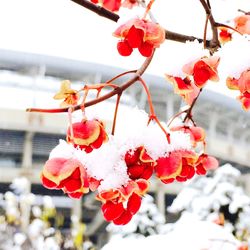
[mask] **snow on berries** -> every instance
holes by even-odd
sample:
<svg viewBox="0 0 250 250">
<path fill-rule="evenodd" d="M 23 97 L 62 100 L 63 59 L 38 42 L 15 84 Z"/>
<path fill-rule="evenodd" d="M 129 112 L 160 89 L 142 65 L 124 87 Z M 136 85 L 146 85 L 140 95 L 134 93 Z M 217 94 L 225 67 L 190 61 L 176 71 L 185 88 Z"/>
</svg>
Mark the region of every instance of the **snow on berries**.
<svg viewBox="0 0 250 250">
<path fill-rule="evenodd" d="M 82 121 L 74 123 L 68 128 L 67 135 L 67 141 L 71 143 L 76 147 L 78 147 L 88 153 L 95 149 L 99 148 L 102 144 L 106 142 L 108 139 L 104 126 L 104 124 L 100 121 L 96 119 L 91 120 L 83 119 Z"/>
<path fill-rule="evenodd" d="M 120 55 L 124 56 L 128 56 L 132 53 L 134 49 L 138 49 L 141 55 L 145 57 L 150 57 L 152 54 L 154 49 L 159 47 L 165 40 L 165 31 L 160 25 L 148 20 L 135 18 L 128 21 L 117 28 L 113 34 L 116 37 L 121 39 L 117 45 L 117 49 Z"/>
<path fill-rule="evenodd" d="M 203 152 L 199 153 L 196 149 L 197 144 L 205 142 L 205 131 L 201 128 L 188 125 L 173 127 L 169 128 L 170 138 L 170 144 L 168 141 L 165 134 L 156 123 L 147 124 L 148 114 L 137 109 L 133 109 L 127 116 L 127 121 L 133 117 L 139 117 L 142 121 L 128 127 L 130 131 L 133 129 L 137 132 L 129 131 L 125 132 L 122 128 L 124 126 L 123 122 L 117 123 L 117 133 L 114 135 L 108 135 L 101 119 L 95 119 L 89 120 L 85 115 L 83 120 L 72 124 L 67 131 L 67 141 L 60 140 L 60 144 L 52 150 L 48 161 L 46 162 L 42 172 L 41 179 L 44 186 L 50 189 L 60 189 L 70 197 L 79 199 L 86 193 L 93 191 L 97 192 L 96 199 L 102 203 L 101 208 L 103 215 L 106 220 L 118 225 L 123 225 L 128 223 L 140 208 L 142 198 L 149 188 L 149 180 L 154 175 L 165 184 L 175 181 L 185 181 L 191 178 L 196 174 L 205 174 L 207 170 L 212 169 L 217 167 L 215 160 Z"/>
</svg>

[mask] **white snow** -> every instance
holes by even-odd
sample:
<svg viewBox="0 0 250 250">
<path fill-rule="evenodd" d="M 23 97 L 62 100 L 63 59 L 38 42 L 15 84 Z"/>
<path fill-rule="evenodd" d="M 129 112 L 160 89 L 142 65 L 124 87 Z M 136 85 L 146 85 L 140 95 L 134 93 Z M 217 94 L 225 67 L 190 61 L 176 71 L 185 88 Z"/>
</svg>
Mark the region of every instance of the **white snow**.
<svg viewBox="0 0 250 250">
<path fill-rule="evenodd" d="M 170 41 L 165 42 L 165 46 L 167 46 L 166 51 L 167 56 L 168 60 L 165 61 L 164 65 L 166 69 L 165 68 L 165 73 L 168 75 L 173 76 L 180 77 L 184 78 L 186 76 L 184 72 L 182 71 L 182 67 L 186 64 L 199 59 L 205 56 L 209 56 L 209 51 L 203 48 L 203 44 L 198 42 L 197 40 L 192 42 L 189 41 L 183 44 L 181 43 L 177 44 L 173 42 L 168 42 Z"/>
<path fill-rule="evenodd" d="M 233 235 L 214 223 L 202 221 L 200 221 L 193 216 L 189 215 L 183 217 L 176 225 L 173 231 L 167 234 L 163 235 L 155 235 L 144 238 L 131 238 L 121 239 L 121 238 L 111 241 L 101 249 L 104 250 L 114 250 L 118 249 L 121 250 L 134 249 L 132 250 L 139 249 L 148 250 L 157 249 L 162 250 L 167 249 L 171 249 L 199 250 L 204 249 L 219 250 L 224 249 L 231 250 L 235 250 L 239 247 L 240 243 Z"/>
<path fill-rule="evenodd" d="M 10 187 L 14 192 L 18 194 L 23 193 L 27 193 L 29 191 L 30 183 L 26 177 L 21 177 L 13 179 L 12 184 L 11 183 Z"/>
<path fill-rule="evenodd" d="M 250 68 L 250 57 L 248 52 L 250 51 L 250 36 L 241 36 L 238 34 L 236 34 L 231 41 L 228 42 L 224 45 L 222 47 L 218 52 L 218 56 L 219 55 L 221 59 L 218 67 L 218 71 L 221 78 L 225 80 L 228 77 L 233 77 L 237 79 L 239 78 L 242 72 Z"/>
<path fill-rule="evenodd" d="M 75 156 L 74 155 L 75 150 L 72 144 L 68 144 L 67 142 L 63 140 L 59 140 L 59 144 L 54 148 L 52 150 L 50 153 L 49 159 L 55 158 L 59 158 L 61 157 L 67 159 L 69 159 Z"/>
<path fill-rule="evenodd" d="M 147 126 L 148 118 L 148 114 L 138 108 L 134 108 L 129 112 L 123 114 L 121 119 L 117 120 L 115 136 L 109 135 L 109 141 L 105 143 L 99 148 L 94 150 L 90 153 L 86 154 L 85 152 L 75 148 L 63 140 L 60 140 L 59 144 L 51 151 L 49 159 L 60 157 L 67 159 L 73 158 L 79 160 L 87 170 L 88 175 L 102 181 L 99 187 L 99 191 L 120 187 L 128 182 L 129 178 L 127 171 L 127 167 L 124 158 L 125 154 L 130 150 L 134 150 L 140 146 L 144 146 L 149 156 L 154 160 L 167 155 L 172 151 L 177 150 L 191 150 L 191 145 L 190 136 L 182 132 L 170 132 L 170 144 L 168 143 L 166 135 L 154 121 Z M 162 123 L 161 125 L 168 131 L 166 124 Z"/>
</svg>

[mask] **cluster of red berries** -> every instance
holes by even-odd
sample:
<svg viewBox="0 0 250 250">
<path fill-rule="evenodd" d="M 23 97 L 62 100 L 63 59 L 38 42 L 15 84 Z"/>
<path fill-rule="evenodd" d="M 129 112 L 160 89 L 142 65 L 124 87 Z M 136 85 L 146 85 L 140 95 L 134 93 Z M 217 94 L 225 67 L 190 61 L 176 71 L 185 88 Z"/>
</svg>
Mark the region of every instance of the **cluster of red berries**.
<svg viewBox="0 0 250 250">
<path fill-rule="evenodd" d="M 129 150 L 122 156 L 126 166 L 127 175 L 129 179 L 124 185 L 106 190 L 100 189 L 96 197 L 102 204 L 101 208 L 105 219 L 119 225 L 127 224 L 133 216 L 140 208 L 142 196 L 147 192 L 149 185 L 148 181 L 154 172 L 161 181 L 166 184 L 175 181 L 183 182 L 193 177 L 195 173 L 199 175 L 206 174 L 207 170 L 216 168 L 219 165 L 216 159 L 203 153 L 199 155 L 193 150 L 199 142 L 203 142 L 205 137 L 204 131 L 201 127 L 180 126 L 178 127 L 173 127 L 171 131 L 180 131 L 184 133 L 189 134 L 193 148 L 192 150 L 174 150 L 156 160 L 152 159 L 143 145 L 132 150 Z M 52 155 L 43 168 L 42 177 L 42 181 L 44 186 L 51 189 L 60 189 L 73 198 L 79 198 L 90 190 L 95 191 L 101 184 L 103 180 L 97 179 L 89 174 L 88 170 L 84 163 L 76 157 L 64 155 Z M 87 154 L 91 154 L 92 151 L 101 147 L 108 139 L 103 123 L 97 119 L 91 120 L 84 119 L 81 122 L 73 123 L 67 132 L 67 136 L 68 146 L 72 145 L 78 149 L 78 153 L 83 151 Z"/>
<path fill-rule="evenodd" d="M 115 36 L 121 39 L 117 45 L 118 52 L 123 56 L 130 56 L 134 49 L 138 49 L 142 56 L 148 57 L 152 55 L 154 49 L 159 47 L 161 43 L 163 43 L 165 39 L 165 31 L 160 25 L 144 19 L 135 18 L 135 19 L 130 20 L 122 25 L 114 32 L 114 36 Z"/>
</svg>

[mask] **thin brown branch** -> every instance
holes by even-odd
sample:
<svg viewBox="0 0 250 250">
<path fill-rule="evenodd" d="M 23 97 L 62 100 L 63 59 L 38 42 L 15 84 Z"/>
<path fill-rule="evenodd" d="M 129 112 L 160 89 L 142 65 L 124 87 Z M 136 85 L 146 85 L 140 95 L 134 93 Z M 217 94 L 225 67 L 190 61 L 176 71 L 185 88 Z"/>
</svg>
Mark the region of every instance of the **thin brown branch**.
<svg viewBox="0 0 250 250">
<path fill-rule="evenodd" d="M 112 21 L 116 22 L 118 21 L 120 17 L 116 14 L 106 9 L 96 5 L 86 0 L 70 0 L 82 6 L 83 7 L 88 9 L 99 15 Z M 203 39 L 197 37 L 181 34 L 167 30 L 165 30 L 165 39 L 174 41 L 184 43 L 187 41 L 191 41 L 198 40 L 201 44 L 203 41 Z M 207 40 L 206 43 L 206 47 L 209 48 L 213 48 L 215 47 L 212 42 L 213 41 Z"/>
<path fill-rule="evenodd" d="M 211 5 L 209 0 L 207 0 L 207 4 L 210 9 L 211 9 Z"/>
<path fill-rule="evenodd" d="M 193 36 L 190 36 L 174 32 L 166 30 L 165 31 L 165 39 L 174 41 L 184 43 L 187 41 L 193 41 L 198 40 L 201 44 L 203 41 L 203 39 L 202 38 L 198 38 Z M 210 40 L 206 40 L 206 47 L 210 47 L 210 42 L 211 42 Z"/>
<path fill-rule="evenodd" d="M 243 13 L 247 15 L 250 15 L 250 11 L 248 11 L 248 12 L 241 9 L 238 9 L 238 11 Z"/>
<path fill-rule="evenodd" d="M 112 127 L 112 130 L 111 134 L 114 135 L 115 131 L 117 117 L 118 109 L 120 101 L 120 97 L 121 99 L 122 92 L 121 92 L 117 94 L 117 98 L 116 103 L 114 115 Z"/>
<path fill-rule="evenodd" d="M 91 2 L 87 0 L 70 0 L 89 10 L 95 13 L 112 21 L 116 22 L 119 20 L 120 16 L 106 9 Z"/>
<path fill-rule="evenodd" d="M 107 83 L 107 84 L 112 82 L 121 77 L 127 74 L 136 73 L 136 70 L 129 70 L 131 71 L 127 71 L 120 74 L 105 82 Z"/>
<path fill-rule="evenodd" d="M 200 95 L 202 91 L 202 87 L 200 90 L 200 91 L 197 96 L 194 100 L 191 105 L 187 111 L 186 116 L 185 116 L 183 121 L 184 123 L 189 119 L 193 120 L 192 119 L 192 111 Z"/>
<path fill-rule="evenodd" d="M 223 27 L 234 31 L 240 34 L 240 35 L 244 35 L 236 29 L 228 25 L 216 22 L 216 25 L 218 28 Z"/>
<path fill-rule="evenodd" d="M 206 18 L 205 26 L 204 31 L 204 38 L 203 39 L 204 43 L 203 41 L 204 45 L 204 49 L 206 49 L 206 44 L 205 40 L 206 42 L 207 33 L 207 29 L 209 17 L 211 15 L 207 15 Z"/>
<path fill-rule="evenodd" d="M 210 4 L 208 3 L 204 0 L 200 0 L 201 3 L 206 13 L 209 17 L 209 21 L 211 26 L 212 32 L 212 37 L 213 35 L 211 42 L 210 40 L 210 44 L 209 48 L 217 50 L 220 46 L 220 43 L 218 37 L 218 33 L 217 26 L 211 11 Z"/>
<path fill-rule="evenodd" d="M 151 56 L 146 59 L 142 65 L 133 75 L 133 76 L 119 87 L 116 88 L 112 91 L 102 96 L 85 103 L 84 106 L 87 107 L 92 106 L 96 104 L 106 100 L 110 98 L 115 95 L 119 94 L 128 88 L 136 82 L 141 75 L 143 75 L 143 74 L 148 67 L 153 57 L 154 53 Z M 33 112 L 50 113 L 58 113 L 67 112 L 68 110 L 68 108 L 49 109 L 33 108 L 29 108 L 25 111 L 29 112 Z M 81 109 L 81 105 L 77 105 L 73 107 L 72 107 L 74 111 L 77 110 Z"/>
</svg>

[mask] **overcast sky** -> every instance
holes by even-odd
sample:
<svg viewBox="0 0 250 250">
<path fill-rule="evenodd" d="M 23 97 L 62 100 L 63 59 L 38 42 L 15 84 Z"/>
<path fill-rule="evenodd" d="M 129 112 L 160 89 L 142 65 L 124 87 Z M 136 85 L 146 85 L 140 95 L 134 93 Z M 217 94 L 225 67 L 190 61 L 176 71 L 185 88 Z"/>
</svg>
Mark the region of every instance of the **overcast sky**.
<svg viewBox="0 0 250 250">
<path fill-rule="evenodd" d="M 139 65 L 143 58 L 136 53 L 133 53 L 132 57 L 126 58 L 119 56 L 116 50 L 117 39 L 112 36 L 112 32 L 116 29 L 117 24 L 113 22 L 100 17 L 68 0 L 0 0 L 0 29 L 1 35 L 0 44 L 0 48 L 25 51 L 59 56 L 114 65 L 118 65 L 131 68 Z M 156 0 L 154 5 L 153 12 L 159 23 L 163 24 L 165 28 L 183 33 L 202 36 L 205 19 L 205 14 L 198 0 Z M 235 16 L 235 12 L 232 7 L 246 7 L 250 0 L 211 0 L 217 19 L 226 20 Z M 157 54 L 162 54 L 160 58 L 164 58 L 163 53 L 166 45 L 164 44 Z M 123 8 L 121 15 L 125 12 L 126 19 L 130 13 Z M 151 70 L 156 71 L 154 65 Z"/>
<path fill-rule="evenodd" d="M 118 24 L 104 18 L 100 17 L 69 0 L 0 0 L 0 48 L 52 55 L 62 57 L 87 61 L 116 66 L 128 69 L 138 68 L 145 59 L 135 51 L 130 57 L 123 57 L 119 55 L 116 49 L 116 44 L 118 39 L 112 36 L 112 32 L 117 28 Z M 205 13 L 198 0 L 156 0 L 152 10 L 158 22 L 165 28 L 169 30 L 202 37 L 205 20 Z M 236 10 L 239 8 L 250 11 L 249 0 L 210 0 L 213 8 L 216 21 L 225 22 L 234 18 L 237 14 Z M 169 51 L 171 51 L 171 46 L 182 46 L 182 44 L 167 41 L 158 49 L 154 58 L 147 72 L 163 76 L 166 71 L 166 67 L 165 63 L 168 59 Z M 137 8 L 132 12 L 122 8 L 120 14 L 128 19 L 131 16 L 140 13 Z M 175 56 L 181 57 L 180 52 Z"/>
</svg>

